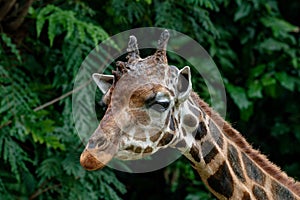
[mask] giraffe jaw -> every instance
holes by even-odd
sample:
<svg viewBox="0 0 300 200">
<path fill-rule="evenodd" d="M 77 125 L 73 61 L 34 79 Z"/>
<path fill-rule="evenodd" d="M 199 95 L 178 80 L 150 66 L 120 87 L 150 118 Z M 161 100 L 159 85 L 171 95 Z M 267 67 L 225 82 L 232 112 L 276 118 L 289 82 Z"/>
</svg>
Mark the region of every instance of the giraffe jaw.
<svg viewBox="0 0 300 200">
<path fill-rule="evenodd" d="M 150 153 L 136 153 L 132 151 L 124 150 L 119 150 L 115 156 L 114 157 L 114 158 L 125 161 L 136 160 L 142 159 L 157 152 L 159 149 L 155 150 L 154 150 Z M 147 147 L 149 147 L 148 144 Z M 152 149 L 154 149 L 153 146 Z M 144 147 L 143 149 L 145 149 Z"/>
<path fill-rule="evenodd" d="M 130 160 L 138 160 L 143 158 L 143 155 L 140 153 L 136 153 L 125 150 L 121 151 L 119 151 L 115 156 L 114 158 L 121 160 L 125 160 L 123 161 Z"/>
</svg>

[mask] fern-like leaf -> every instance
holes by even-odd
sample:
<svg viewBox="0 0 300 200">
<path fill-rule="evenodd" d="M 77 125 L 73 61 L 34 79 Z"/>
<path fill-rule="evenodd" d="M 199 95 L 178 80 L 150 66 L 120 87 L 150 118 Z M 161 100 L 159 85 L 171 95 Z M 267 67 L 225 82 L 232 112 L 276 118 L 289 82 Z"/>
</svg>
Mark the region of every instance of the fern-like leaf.
<svg viewBox="0 0 300 200">
<path fill-rule="evenodd" d="M 44 25 L 47 20 L 49 22 L 48 29 L 48 38 L 50 42 L 50 46 L 52 46 L 54 39 L 56 35 L 60 34 L 59 28 L 63 27 L 67 31 L 66 38 L 68 39 L 77 36 L 77 32 L 81 42 L 85 41 L 87 37 L 91 37 L 94 42 L 95 46 L 101 41 L 107 38 L 108 34 L 99 26 L 94 25 L 88 22 L 83 21 L 76 18 L 74 11 L 66 11 L 52 5 L 48 5 L 40 10 L 37 16 L 37 20 L 36 24 L 37 34 L 39 36 Z"/>
</svg>

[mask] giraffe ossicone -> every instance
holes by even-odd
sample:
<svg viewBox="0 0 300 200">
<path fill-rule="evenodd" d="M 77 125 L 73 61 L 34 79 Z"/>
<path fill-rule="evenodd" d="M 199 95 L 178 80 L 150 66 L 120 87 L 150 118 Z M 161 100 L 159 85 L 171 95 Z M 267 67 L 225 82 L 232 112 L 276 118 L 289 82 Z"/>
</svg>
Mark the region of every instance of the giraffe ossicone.
<svg viewBox="0 0 300 200">
<path fill-rule="evenodd" d="M 300 185 L 289 177 L 248 144 L 243 137 L 206 104 L 192 89 L 191 74 L 191 69 L 187 65 L 181 69 L 168 64 L 166 52 L 170 33 L 165 29 L 158 40 L 157 50 L 154 54 L 145 58 L 140 57 L 136 36 L 130 36 L 127 51 L 127 62 L 117 62 L 117 69 L 111 73 L 114 75 L 93 74 L 93 78 L 98 87 L 104 94 L 103 100 L 107 105 L 107 110 L 98 127 L 90 138 L 80 158 L 81 165 L 88 170 L 94 170 L 101 169 L 110 162 L 113 157 L 123 160 L 131 160 L 140 159 L 166 148 L 172 148 L 177 149 L 189 159 L 210 191 L 219 199 L 300 199 Z"/>
</svg>

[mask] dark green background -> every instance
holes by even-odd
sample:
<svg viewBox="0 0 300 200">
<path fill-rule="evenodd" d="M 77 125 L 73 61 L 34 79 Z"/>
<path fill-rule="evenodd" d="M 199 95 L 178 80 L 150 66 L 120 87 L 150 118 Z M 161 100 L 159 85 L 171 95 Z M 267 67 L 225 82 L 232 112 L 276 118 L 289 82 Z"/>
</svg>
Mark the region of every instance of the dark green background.
<svg viewBox="0 0 300 200">
<path fill-rule="evenodd" d="M 291 1 L 255 0 L 251 1 L 233 0 L 201 0 L 171 1 L 147 0 L 124 1 L 68 0 L 40 0 L 33 3 L 28 11 L 24 21 L 19 27 L 11 28 L 10 23 L 17 17 L 13 14 L 18 12 L 12 9 L 1 21 L 0 59 L 0 199 L 7 199 L 174 199 L 213 199 L 188 163 L 184 158 L 161 170 L 152 173 L 138 174 L 123 173 L 107 168 L 97 172 L 85 172 L 79 164 L 79 156 L 84 147 L 77 136 L 72 117 L 71 95 L 36 112 L 35 108 L 72 90 L 75 76 L 83 59 L 96 45 L 110 36 L 132 28 L 152 26 L 174 29 L 191 37 L 201 44 L 213 58 L 223 77 L 228 98 L 227 119 L 235 128 L 239 130 L 254 147 L 259 149 L 291 176 L 300 180 L 300 165 L 299 160 L 300 146 L 300 51 L 299 14 L 300 4 L 298 0 Z M 192 77 L 195 88 L 202 98 L 209 99 L 202 80 L 197 77 Z M 18 0 L 19 9 L 26 1 Z M 8 0 L 3 0 L 0 5 L 1 10 Z M 176 60 L 179 66 L 184 66 L 185 62 Z M 99 113 L 103 113 L 101 106 L 97 106 Z"/>
</svg>

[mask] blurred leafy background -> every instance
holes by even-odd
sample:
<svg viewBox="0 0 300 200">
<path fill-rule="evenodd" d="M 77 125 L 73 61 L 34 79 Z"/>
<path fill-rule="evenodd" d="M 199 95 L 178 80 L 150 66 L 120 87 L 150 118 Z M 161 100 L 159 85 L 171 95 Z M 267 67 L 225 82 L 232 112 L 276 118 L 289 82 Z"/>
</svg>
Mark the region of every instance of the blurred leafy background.
<svg viewBox="0 0 300 200">
<path fill-rule="evenodd" d="M 200 43 L 209 53 L 218 67 L 224 79 L 228 98 L 227 120 L 246 137 L 249 142 L 259 149 L 291 176 L 300 179 L 300 123 L 300 42 L 299 17 L 300 3 L 296 0 L 283 1 L 265 0 L 244 1 L 240 0 L 171 0 L 167 1 L 151 0 L 110 0 L 106 1 L 86 0 L 26 0 L 1 0 L 0 5 L 0 181 L 0 199 L 7 199 L 176 199 L 215 199 L 205 188 L 187 161 L 183 157 L 171 165 L 158 171 L 144 174 L 131 174 L 119 172 L 108 168 L 95 172 L 85 172 L 79 164 L 79 156 L 84 147 L 76 133 L 72 119 L 72 109 L 70 92 L 73 88 L 74 78 L 84 58 L 96 45 L 110 36 L 131 28 L 153 26 L 174 29 L 191 37 Z M 199 87 L 195 87 L 204 99 L 209 96 Z M 193 77 L 194 85 L 202 81 L 197 77 Z M 45 107 L 39 107 L 47 102 L 51 102 Z M 64 98 L 56 99 L 65 94 Z"/>
</svg>

